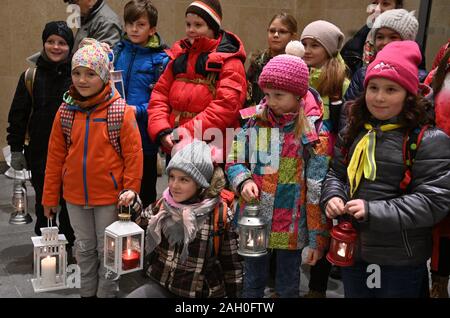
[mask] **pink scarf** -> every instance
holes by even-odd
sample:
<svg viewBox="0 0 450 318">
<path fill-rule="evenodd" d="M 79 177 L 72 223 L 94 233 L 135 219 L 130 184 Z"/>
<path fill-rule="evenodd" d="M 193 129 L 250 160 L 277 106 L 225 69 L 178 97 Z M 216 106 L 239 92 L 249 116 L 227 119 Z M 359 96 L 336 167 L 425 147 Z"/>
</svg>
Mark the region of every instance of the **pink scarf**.
<svg viewBox="0 0 450 318">
<path fill-rule="evenodd" d="M 170 192 L 168 187 L 163 194 L 163 201 L 159 211 L 156 215 L 151 215 L 147 230 L 147 240 L 146 249 L 147 253 L 151 253 L 161 242 L 161 232 L 167 238 L 171 246 L 179 243 L 183 244 L 181 256 L 181 261 L 185 261 L 188 255 L 188 245 L 195 239 L 197 232 L 203 224 L 206 218 L 214 209 L 220 198 L 206 199 L 198 203 L 186 205 L 175 202 Z"/>
</svg>

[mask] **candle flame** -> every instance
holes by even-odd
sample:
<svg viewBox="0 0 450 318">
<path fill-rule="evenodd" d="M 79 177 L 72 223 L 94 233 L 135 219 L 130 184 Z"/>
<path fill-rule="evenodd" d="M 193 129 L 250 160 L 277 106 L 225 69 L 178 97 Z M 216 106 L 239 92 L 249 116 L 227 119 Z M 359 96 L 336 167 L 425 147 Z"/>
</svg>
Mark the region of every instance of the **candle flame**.
<svg viewBox="0 0 450 318">
<path fill-rule="evenodd" d="M 131 256 L 131 249 L 128 249 L 127 252 L 128 256 Z"/>
<path fill-rule="evenodd" d="M 347 244 L 345 243 L 339 243 L 339 249 L 337 253 L 339 256 L 344 257 L 346 256 L 346 252 Z"/>
</svg>

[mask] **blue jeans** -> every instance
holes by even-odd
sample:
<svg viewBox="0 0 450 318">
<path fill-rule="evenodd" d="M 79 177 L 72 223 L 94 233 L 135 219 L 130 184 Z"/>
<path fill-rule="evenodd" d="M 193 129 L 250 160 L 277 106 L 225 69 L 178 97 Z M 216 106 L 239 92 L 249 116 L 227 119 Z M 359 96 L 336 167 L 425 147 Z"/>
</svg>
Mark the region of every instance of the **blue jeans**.
<svg viewBox="0 0 450 318">
<path fill-rule="evenodd" d="M 276 249 L 276 267 L 275 290 L 279 297 L 284 298 L 295 298 L 299 297 L 300 270 L 301 258 L 301 250 L 286 250 Z M 264 295 L 264 290 L 268 282 L 270 258 L 271 252 L 270 252 L 264 256 L 258 257 L 244 257 L 244 280 L 242 296 L 244 298 L 262 298 Z"/>
<path fill-rule="evenodd" d="M 367 273 L 367 268 L 370 264 L 363 262 L 357 262 L 354 266 L 348 267 L 341 267 L 342 278 L 344 286 L 345 298 L 418 298 L 422 296 L 424 283 L 426 279 L 427 271 L 426 263 L 416 266 L 379 266 L 380 270 L 380 277 L 375 279 L 376 275 L 376 271 L 370 270 Z M 373 283 L 378 279 L 379 283 L 376 287 L 370 288 L 368 283 Z"/>
</svg>

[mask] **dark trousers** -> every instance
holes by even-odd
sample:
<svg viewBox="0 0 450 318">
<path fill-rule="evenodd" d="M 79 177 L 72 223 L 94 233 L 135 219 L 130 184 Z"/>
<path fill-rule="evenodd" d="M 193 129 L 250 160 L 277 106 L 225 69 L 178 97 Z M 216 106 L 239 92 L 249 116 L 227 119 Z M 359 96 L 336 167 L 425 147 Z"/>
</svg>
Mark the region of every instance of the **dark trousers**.
<svg viewBox="0 0 450 318">
<path fill-rule="evenodd" d="M 140 197 L 142 201 L 144 209 L 152 203 L 156 201 L 157 191 L 156 192 L 157 174 L 157 153 L 152 155 L 144 155 L 143 168 L 143 175 L 141 184 Z"/>
<path fill-rule="evenodd" d="M 308 286 L 310 290 L 321 292 L 326 292 L 327 289 L 328 279 L 332 265 L 326 258 L 326 251 L 323 256 L 315 265 L 310 267 L 310 278 Z"/>
<path fill-rule="evenodd" d="M 276 252 L 276 264 L 275 287 L 275 291 L 280 298 L 299 298 L 300 269 L 301 259 L 301 250 L 284 250 L 278 249 Z M 271 259 L 271 250 L 269 253 L 263 256 L 257 257 L 244 257 L 244 279 L 242 295 L 243 298 L 262 298 L 264 295 L 264 290 L 268 282 L 269 276 L 269 270 Z"/>
<path fill-rule="evenodd" d="M 31 171 L 32 175 L 32 179 L 31 181 L 36 194 L 35 197 L 36 200 L 35 205 L 35 212 L 36 216 L 35 231 L 36 235 L 41 236 L 40 228 L 48 226 L 48 220 L 44 214 L 44 209 L 41 203 L 43 194 L 44 182 L 45 173 L 39 169 L 33 169 L 32 167 Z M 64 234 L 69 243 L 68 244 L 69 247 L 72 247 L 75 240 L 74 232 L 71 226 L 69 216 L 67 210 L 66 204 L 61 194 L 60 204 L 61 208 L 58 216 L 59 226 L 59 233 Z"/>
<path fill-rule="evenodd" d="M 426 263 L 416 266 L 380 266 L 380 276 L 379 280 L 380 284 L 378 287 L 370 288 L 367 283 L 372 278 L 368 277 L 374 273 L 370 271 L 367 272 L 368 263 L 360 262 L 353 266 L 347 267 L 341 267 L 342 279 L 343 279 L 345 298 L 417 298 L 424 297 L 423 292 L 427 270 Z"/>
</svg>

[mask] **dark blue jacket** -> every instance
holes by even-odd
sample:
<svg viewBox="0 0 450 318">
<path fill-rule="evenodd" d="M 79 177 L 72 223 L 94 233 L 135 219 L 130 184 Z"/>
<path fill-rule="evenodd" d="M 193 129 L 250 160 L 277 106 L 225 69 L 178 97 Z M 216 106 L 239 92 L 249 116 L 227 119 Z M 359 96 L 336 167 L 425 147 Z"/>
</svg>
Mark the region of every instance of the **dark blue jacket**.
<svg viewBox="0 0 450 318">
<path fill-rule="evenodd" d="M 114 48 L 115 61 L 114 62 L 115 70 L 122 70 L 125 92 L 126 104 L 136 106 L 136 117 L 141 135 L 144 154 L 149 155 L 156 154 L 158 150 L 158 146 L 150 140 L 147 132 L 148 120 L 147 110 L 153 88 L 169 62 L 169 58 L 164 50 L 168 48 L 163 42 L 158 34 L 156 34 L 159 40 L 159 46 L 155 47 L 144 47 L 134 44 L 127 39 L 120 41 Z"/>
</svg>

